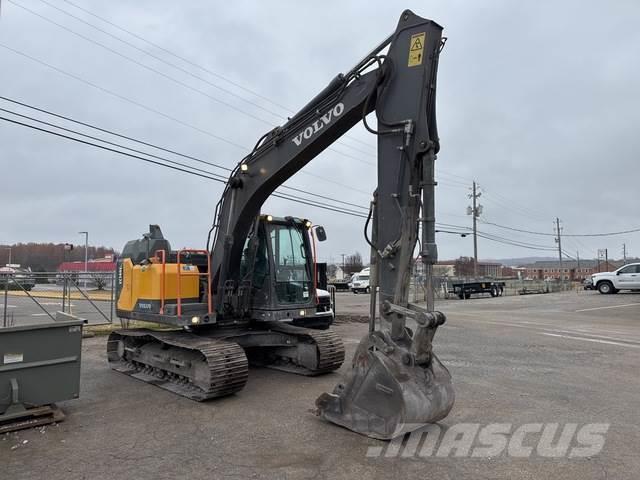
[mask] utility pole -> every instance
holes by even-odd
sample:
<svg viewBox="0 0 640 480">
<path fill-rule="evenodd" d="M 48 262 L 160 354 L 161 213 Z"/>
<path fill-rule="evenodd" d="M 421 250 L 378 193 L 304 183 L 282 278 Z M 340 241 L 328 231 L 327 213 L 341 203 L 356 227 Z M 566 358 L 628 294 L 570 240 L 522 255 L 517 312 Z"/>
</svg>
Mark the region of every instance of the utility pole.
<svg viewBox="0 0 640 480">
<path fill-rule="evenodd" d="M 472 188 L 472 192 L 469 196 L 472 200 L 472 206 L 467 208 L 467 214 L 472 215 L 473 221 L 473 235 L 474 257 L 474 277 L 477 278 L 478 276 L 478 261 L 477 238 L 477 219 L 482 212 L 482 205 L 477 204 L 477 199 L 481 196 L 482 192 L 477 191 L 478 187 L 475 181 L 473 181 Z"/>
<path fill-rule="evenodd" d="M 345 268 L 345 255 L 347 255 L 343 253 L 342 255 L 341 253 L 342 259 L 342 273 L 344 279 L 346 275 Z"/>
<path fill-rule="evenodd" d="M 626 243 L 623 243 L 623 251 L 622 249 L 623 253 L 623 261 L 625 265 L 626 263 Z"/>
<path fill-rule="evenodd" d="M 561 235 L 560 222 L 558 216 L 556 219 L 556 232 L 557 234 L 556 241 L 558 245 L 559 262 L 559 266 L 561 286 L 561 290 L 564 291 L 564 284 L 563 265 L 562 256 Z"/>
<path fill-rule="evenodd" d="M 604 260 L 605 254 L 605 253 L 604 249 L 597 249 L 598 269 L 599 274 L 601 271 L 601 261 Z"/>
<path fill-rule="evenodd" d="M 608 263 L 608 250 L 609 249 L 605 248 L 605 265 L 606 271 L 610 271 Z"/>
</svg>

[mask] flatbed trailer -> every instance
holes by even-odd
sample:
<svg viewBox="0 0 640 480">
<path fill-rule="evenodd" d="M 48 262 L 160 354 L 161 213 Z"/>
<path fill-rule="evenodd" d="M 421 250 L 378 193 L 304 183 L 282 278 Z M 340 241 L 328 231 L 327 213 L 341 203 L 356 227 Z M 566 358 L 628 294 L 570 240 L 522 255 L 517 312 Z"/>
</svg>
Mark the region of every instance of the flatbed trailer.
<svg viewBox="0 0 640 480">
<path fill-rule="evenodd" d="M 448 293 L 452 293 L 456 295 L 461 299 L 468 299 L 473 294 L 489 293 L 493 297 L 502 296 L 504 292 L 505 282 L 497 281 L 474 281 L 470 282 L 454 283 Z"/>
</svg>

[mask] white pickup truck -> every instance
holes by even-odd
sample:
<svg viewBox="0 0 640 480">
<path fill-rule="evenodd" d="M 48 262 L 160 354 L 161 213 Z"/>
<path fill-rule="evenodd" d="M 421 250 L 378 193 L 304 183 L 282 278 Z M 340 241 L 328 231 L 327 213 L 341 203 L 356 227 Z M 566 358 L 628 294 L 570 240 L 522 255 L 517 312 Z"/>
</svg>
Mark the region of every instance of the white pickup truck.
<svg viewBox="0 0 640 480">
<path fill-rule="evenodd" d="M 616 293 L 620 290 L 640 290 L 640 263 L 626 264 L 613 272 L 604 272 L 595 274 L 591 277 L 593 285 L 601 294 L 611 294 Z"/>
</svg>

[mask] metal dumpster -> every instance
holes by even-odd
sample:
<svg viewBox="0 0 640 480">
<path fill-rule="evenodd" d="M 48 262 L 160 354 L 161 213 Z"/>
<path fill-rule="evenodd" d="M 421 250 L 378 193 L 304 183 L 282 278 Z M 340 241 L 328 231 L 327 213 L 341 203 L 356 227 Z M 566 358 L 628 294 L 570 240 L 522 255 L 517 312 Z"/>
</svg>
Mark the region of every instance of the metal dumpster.
<svg viewBox="0 0 640 480">
<path fill-rule="evenodd" d="M 82 327 L 84 320 L 65 315 L 57 315 L 60 320 L 43 324 L 37 324 L 0 328 L 0 432 L 11 429 L 6 425 L 10 422 L 23 422 L 30 417 L 37 417 L 36 425 L 46 423 L 44 417 L 54 413 L 50 406 L 56 402 L 77 398 L 79 394 Z M 32 426 L 28 420 L 21 428 Z"/>
</svg>

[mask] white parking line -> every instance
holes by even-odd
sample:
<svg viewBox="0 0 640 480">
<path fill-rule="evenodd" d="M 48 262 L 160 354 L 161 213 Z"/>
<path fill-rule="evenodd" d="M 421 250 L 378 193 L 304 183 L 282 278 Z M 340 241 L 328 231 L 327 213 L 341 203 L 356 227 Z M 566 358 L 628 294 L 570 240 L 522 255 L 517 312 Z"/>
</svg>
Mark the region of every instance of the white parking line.
<svg viewBox="0 0 640 480">
<path fill-rule="evenodd" d="M 31 314 L 31 316 L 47 316 L 50 314 L 44 313 L 34 313 L 36 314 Z"/>
<path fill-rule="evenodd" d="M 596 307 L 584 309 L 577 310 L 574 312 L 583 312 L 600 310 L 607 309 L 620 308 L 634 306 L 640 306 L 640 303 L 634 303 L 630 304 L 616 305 L 610 306 Z"/>
<path fill-rule="evenodd" d="M 616 341 L 638 343 L 640 339 L 636 338 L 630 338 L 632 339 L 612 337 L 595 332 L 586 332 L 574 329 L 568 329 L 556 328 L 552 325 L 546 325 L 546 328 L 532 325 L 527 325 L 504 322 L 494 322 L 489 321 L 485 322 L 495 325 L 506 326 L 521 328 L 525 328 L 533 330 L 542 330 L 548 332 L 557 332 L 575 335 L 583 335 L 600 339 L 612 340 Z M 552 333 L 553 335 L 557 335 L 557 333 Z M 575 337 L 579 339 L 583 337 Z"/>
<path fill-rule="evenodd" d="M 634 348 L 640 348 L 640 345 L 623 343 L 605 340 L 591 339 L 593 338 L 576 337 L 568 335 L 554 334 L 553 333 L 539 332 L 539 334 L 548 336 L 564 338 L 568 339 L 579 340 L 589 342 L 606 344 Z"/>
</svg>

